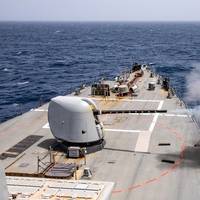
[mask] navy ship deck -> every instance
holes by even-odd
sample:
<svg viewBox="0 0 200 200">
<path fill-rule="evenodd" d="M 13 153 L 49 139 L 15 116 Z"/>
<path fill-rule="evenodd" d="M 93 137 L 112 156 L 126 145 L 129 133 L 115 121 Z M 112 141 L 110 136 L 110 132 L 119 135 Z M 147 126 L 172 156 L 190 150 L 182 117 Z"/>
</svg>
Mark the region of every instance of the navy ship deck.
<svg viewBox="0 0 200 200">
<path fill-rule="evenodd" d="M 53 151 L 55 156 L 56 162 L 73 163 L 77 163 L 86 166 L 90 168 L 92 172 L 92 181 L 99 181 L 114 182 L 115 186 L 112 192 L 111 199 L 135 199 L 139 200 L 146 199 L 151 200 L 160 199 L 164 200 L 173 199 L 200 199 L 199 187 L 200 177 L 199 173 L 200 159 L 199 155 L 200 151 L 198 144 L 200 137 L 198 127 L 188 111 L 179 113 L 178 111 L 185 108 L 184 103 L 177 97 L 167 98 L 167 92 L 162 89 L 160 85 L 156 85 L 155 90 L 151 91 L 147 90 L 148 83 L 153 80 L 157 82 L 157 77 L 150 78 L 150 72 L 145 71 L 143 76 L 138 79 L 137 83 L 139 90 L 138 95 L 133 97 L 117 97 L 113 94 L 109 97 L 90 96 L 90 86 L 81 90 L 79 96 L 90 97 L 95 101 L 100 109 L 153 109 L 157 110 L 166 109 L 168 113 L 145 113 L 139 114 L 135 113 L 110 115 L 112 114 L 101 115 L 100 118 L 104 125 L 106 145 L 103 150 L 87 155 L 86 160 L 82 159 L 68 159 L 62 156 L 62 152 Z M 26 113 L 10 120 L 0 125 L 0 159 L 3 166 L 6 170 L 7 175 L 38 176 L 38 157 L 48 154 L 49 146 L 54 146 L 56 142 L 52 135 L 48 125 L 47 116 L 48 103 L 36 109 L 33 109 Z M 76 179 L 81 179 L 81 169 L 79 169 Z"/>
</svg>

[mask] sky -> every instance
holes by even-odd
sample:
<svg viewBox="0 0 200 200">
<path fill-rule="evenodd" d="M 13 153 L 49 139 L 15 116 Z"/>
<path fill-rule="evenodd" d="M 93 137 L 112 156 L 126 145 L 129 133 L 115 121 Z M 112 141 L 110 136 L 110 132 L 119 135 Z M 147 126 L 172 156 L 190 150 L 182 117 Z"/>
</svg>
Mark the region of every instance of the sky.
<svg viewBox="0 0 200 200">
<path fill-rule="evenodd" d="M 200 0 L 0 0 L 0 21 L 200 21 Z"/>
</svg>

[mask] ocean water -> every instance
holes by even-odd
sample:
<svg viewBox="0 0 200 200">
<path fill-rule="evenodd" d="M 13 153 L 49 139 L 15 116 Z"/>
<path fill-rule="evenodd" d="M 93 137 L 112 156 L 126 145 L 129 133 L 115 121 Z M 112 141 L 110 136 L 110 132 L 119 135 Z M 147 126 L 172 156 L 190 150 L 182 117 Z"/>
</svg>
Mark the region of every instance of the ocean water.
<svg viewBox="0 0 200 200">
<path fill-rule="evenodd" d="M 200 65 L 200 23 L 10 23 L 0 22 L 0 122 L 4 121 L 48 101 L 55 96 L 70 93 L 82 84 L 90 84 L 102 78 L 112 78 L 121 72 L 131 67 L 133 62 L 150 63 L 154 63 L 153 67 L 155 71 L 171 79 L 171 85 L 175 88 L 178 95 L 185 100 L 190 107 L 199 103 L 198 99 L 192 102 L 188 101 L 185 97 L 187 92 L 187 78 L 190 73 Z"/>
</svg>

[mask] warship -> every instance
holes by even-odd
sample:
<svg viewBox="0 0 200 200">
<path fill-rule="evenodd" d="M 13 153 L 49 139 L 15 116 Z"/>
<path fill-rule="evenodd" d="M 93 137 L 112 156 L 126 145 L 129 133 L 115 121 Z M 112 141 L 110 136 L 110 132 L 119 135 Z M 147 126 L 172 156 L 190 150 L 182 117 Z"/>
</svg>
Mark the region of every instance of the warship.
<svg viewBox="0 0 200 200">
<path fill-rule="evenodd" d="M 135 63 L 130 69 L 122 73 L 113 80 L 101 80 L 89 86 L 83 85 L 72 93 L 65 96 L 53 97 L 50 102 L 0 124 L 0 156 L 1 170 L 0 199 L 35 200 L 43 200 L 47 199 L 56 200 L 72 199 L 97 200 L 101 199 L 126 200 L 153 200 L 160 199 L 165 200 L 174 199 L 179 200 L 200 199 L 200 168 L 200 159 L 199 154 L 200 150 L 198 142 L 200 138 L 198 125 L 190 112 L 171 86 L 169 78 L 163 77 L 153 71 L 150 65 Z M 178 112 L 182 109 L 186 112 Z"/>
</svg>

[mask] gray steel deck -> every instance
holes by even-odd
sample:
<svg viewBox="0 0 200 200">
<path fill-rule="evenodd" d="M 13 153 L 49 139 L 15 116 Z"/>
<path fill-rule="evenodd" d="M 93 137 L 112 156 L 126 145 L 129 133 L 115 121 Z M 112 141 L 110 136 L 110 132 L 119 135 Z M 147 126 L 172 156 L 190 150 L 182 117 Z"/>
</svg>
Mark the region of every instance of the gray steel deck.
<svg viewBox="0 0 200 200">
<path fill-rule="evenodd" d="M 139 92 L 137 97 L 132 97 L 116 98 L 114 95 L 106 98 L 98 97 L 92 97 L 101 109 L 167 109 L 169 113 L 163 114 L 129 114 L 103 115 L 100 117 L 105 127 L 105 135 L 106 143 L 105 148 L 101 151 L 88 155 L 86 161 L 93 174 L 92 180 L 99 181 L 108 181 L 115 182 L 115 187 L 112 195 L 112 199 L 134 199 L 141 200 L 146 199 L 150 200 L 161 199 L 163 200 L 174 199 L 186 200 L 191 199 L 200 199 L 200 147 L 194 147 L 194 144 L 198 143 L 200 139 L 199 130 L 189 113 L 182 114 L 176 113 L 176 110 L 185 108 L 178 98 L 167 99 L 167 93 L 161 89 L 160 85 L 156 85 L 155 91 L 151 91 L 147 90 L 147 86 L 150 81 L 149 72 L 145 72 L 144 76 L 138 80 Z M 36 109 L 34 109 L 22 115 L 8 121 L 0 125 L 0 137 L 2 142 L 0 144 L 0 154 L 7 152 L 12 147 L 25 138 L 30 135 L 37 135 L 42 137 L 20 154 L 14 157 L 9 157 L 0 160 L 7 172 L 28 173 L 33 174 L 37 173 L 37 156 L 47 151 L 49 146 L 55 143 L 47 124 L 47 110 L 48 104 Z M 90 88 L 88 87 L 81 91 L 80 96 L 90 96 Z M 159 143 L 171 143 L 168 145 L 159 145 Z M 161 161 L 166 159 L 166 163 Z"/>
</svg>

